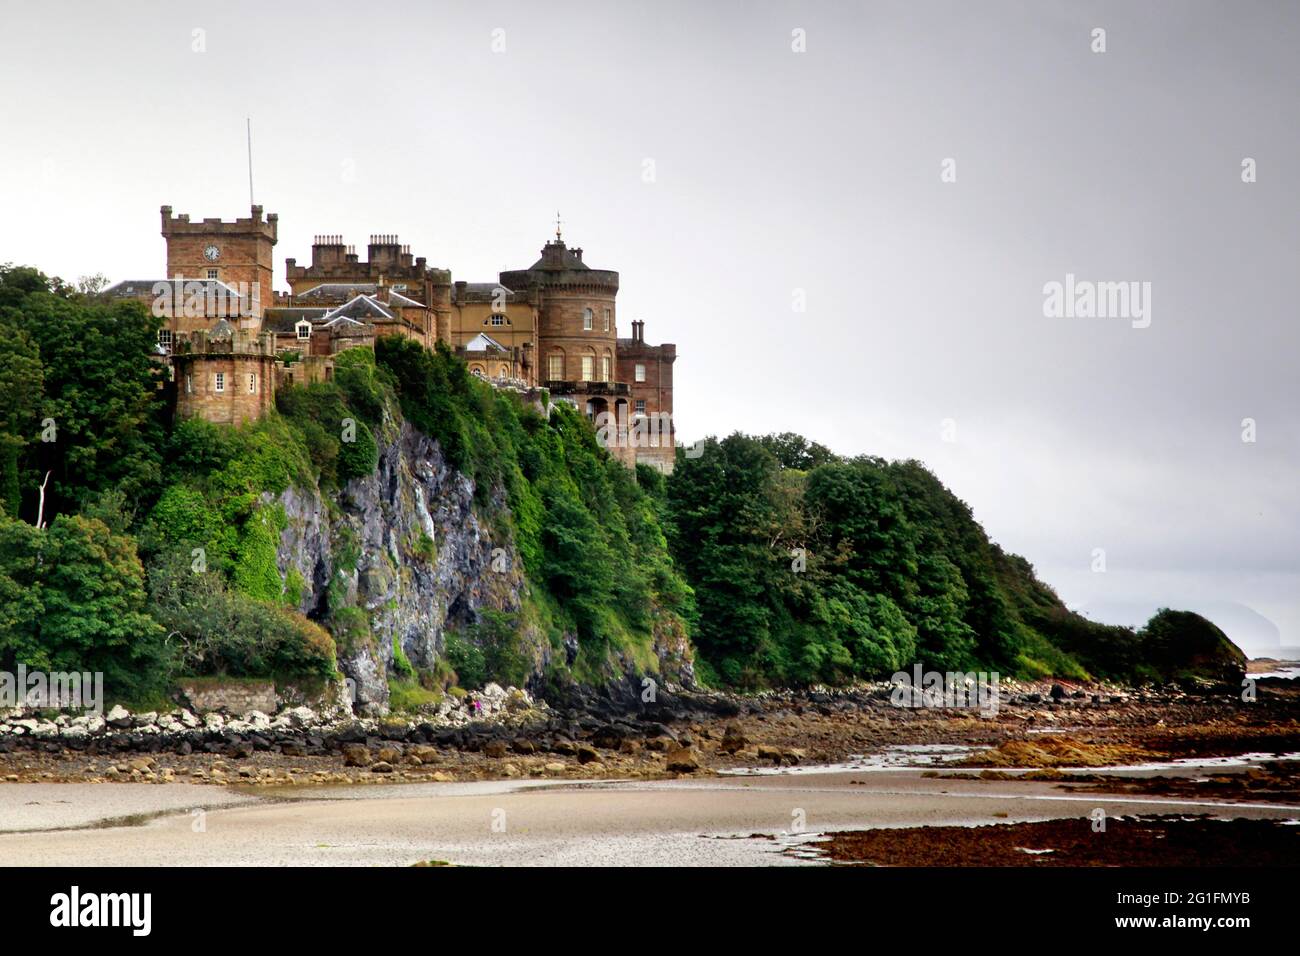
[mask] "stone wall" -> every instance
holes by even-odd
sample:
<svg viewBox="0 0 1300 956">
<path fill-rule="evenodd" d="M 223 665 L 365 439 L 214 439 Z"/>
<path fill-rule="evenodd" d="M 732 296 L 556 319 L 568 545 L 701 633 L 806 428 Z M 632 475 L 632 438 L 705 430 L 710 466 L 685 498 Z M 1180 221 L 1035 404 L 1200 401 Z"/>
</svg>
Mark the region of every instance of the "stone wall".
<svg viewBox="0 0 1300 956">
<path fill-rule="evenodd" d="M 180 688 L 193 711 L 200 714 L 217 711 L 222 711 L 233 715 L 244 716 L 253 711 L 271 714 L 276 712 L 278 703 L 275 683 L 268 681 L 240 681 L 218 682 L 205 680 L 191 683 L 180 682 Z"/>
<path fill-rule="evenodd" d="M 199 417 L 215 423 L 236 425 L 261 418 L 274 404 L 275 364 L 273 356 L 242 353 L 175 354 L 177 404 L 176 413 L 178 420 Z M 217 374 L 222 374 L 222 391 L 217 391 Z"/>
<path fill-rule="evenodd" d="M 171 206 L 162 206 L 162 232 L 167 244 L 167 277 L 206 278 L 214 268 L 219 280 L 228 284 L 246 283 L 259 290 L 257 301 L 249 306 L 250 313 L 260 318 L 263 308 L 272 301 L 273 247 L 277 241 L 278 217 L 273 213 L 264 219 L 262 206 L 251 206 L 251 217 L 230 222 L 211 218 L 195 222 L 186 215 L 173 215 Z M 205 253 L 209 247 L 215 247 L 216 259 L 209 259 Z"/>
</svg>

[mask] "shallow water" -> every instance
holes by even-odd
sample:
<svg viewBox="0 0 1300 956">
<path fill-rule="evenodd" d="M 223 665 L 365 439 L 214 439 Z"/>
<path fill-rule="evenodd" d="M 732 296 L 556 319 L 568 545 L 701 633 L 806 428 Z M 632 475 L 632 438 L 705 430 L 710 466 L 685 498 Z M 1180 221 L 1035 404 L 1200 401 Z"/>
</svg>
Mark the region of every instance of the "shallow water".
<svg viewBox="0 0 1300 956">
<path fill-rule="evenodd" d="M 756 776 L 859 772 L 904 771 L 951 765 L 974 753 L 990 749 L 984 746 L 933 744 L 891 745 L 880 753 L 852 756 L 846 761 L 829 764 L 811 764 L 788 766 L 735 768 L 718 772 L 725 776 Z"/>
</svg>

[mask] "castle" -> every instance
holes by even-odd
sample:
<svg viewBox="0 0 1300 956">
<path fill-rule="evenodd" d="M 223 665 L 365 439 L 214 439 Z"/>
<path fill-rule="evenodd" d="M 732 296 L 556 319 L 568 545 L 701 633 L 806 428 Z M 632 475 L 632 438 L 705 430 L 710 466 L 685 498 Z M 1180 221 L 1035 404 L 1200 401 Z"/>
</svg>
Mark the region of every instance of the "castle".
<svg viewBox="0 0 1300 956">
<path fill-rule="evenodd" d="M 558 229 L 531 267 L 500 273 L 496 282 L 453 281 L 450 270 L 431 267 L 393 235 L 370 235 L 364 261 L 339 235 L 316 235 L 308 266 L 286 258 L 287 293 L 271 292 L 279 217 L 254 204 L 249 218 L 193 220 L 161 206 L 168 279 L 122 281 L 105 291 L 111 297 L 143 300 L 166 322 L 159 334 L 159 356 L 170 365 L 178 415 L 234 425 L 258 418 L 274 407 L 277 389 L 332 379 L 334 355 L 350 347 L 370 347 L 382 335 L 404 335 L 431 349 L 440 341 L 464 358 L 472 372 L 494 386 L 536 396 L 545 388 L 553 401 L 570 403 L 591 418 L 610 453 L 629 466 L 642 463 L 670 473 L 677 440 L 672 422 L 674 344 L 648 345 L 642 321 L 630 321 L 630 337 L 619 338 L 616 308 L 619 273 L 587 266 L 581 248 L 568 248 Z"/>
</svg>

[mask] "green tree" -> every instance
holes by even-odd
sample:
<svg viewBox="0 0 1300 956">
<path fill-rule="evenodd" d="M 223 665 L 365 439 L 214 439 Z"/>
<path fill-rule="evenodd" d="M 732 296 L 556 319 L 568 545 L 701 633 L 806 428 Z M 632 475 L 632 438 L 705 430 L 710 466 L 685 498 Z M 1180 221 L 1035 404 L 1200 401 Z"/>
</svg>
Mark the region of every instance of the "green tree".
<svg viewBox="0 0 1300 956">
<path fill-rule="evenodd" d="M 47 469 L 53 474 L 45 514 L 68 513 L 89 495 L 114 486 L 124 491 L 132 501 L 147 501 L 157 493 L 161 475 L 162 420 L 165 409 L 159 388 L 163 367 L 154 358 L 160 321 L 137 302 L 108 303 L 89 298 L 31 269 L 0 267 L 0 325 L 20 331 L 38 349 L 43 379 L 38 417 L 51 423 L 37 442 L 34 435 L 21 436 L 29 442 L 20 453 L 19 476 L 24 487 L 34 486 Z M 11 373 L 30 385 L 31 369 L 18 366 Z M 0 358 L 0 365 L 13 365 L 11 360 Z"/>
<path fill-rule="evenodd" d="M 8 519 L 0 519 L 0 590 L 5 596 L 6 611 L 0 621 L 0 658 L 45 670 L 103 672 L 108 693 L 117 698 L 159 693 L 165 683 L 169 662 L 162 639 L 163 631 L 145 611 L 145 578 L 132 538 L 112 533 L 102 521 L 60 514 L 45 531 Z"/>
<path fill-rule="evenodd" d="M 24 330 L 11 322 L 0 319 L 0 510 L 14 518 L 19 514 L 22 493 L 19 458 L 29 439 L 36 434 L 36 412 L 43 399 L 44 373 L 38 348 Z"/>
</svg>

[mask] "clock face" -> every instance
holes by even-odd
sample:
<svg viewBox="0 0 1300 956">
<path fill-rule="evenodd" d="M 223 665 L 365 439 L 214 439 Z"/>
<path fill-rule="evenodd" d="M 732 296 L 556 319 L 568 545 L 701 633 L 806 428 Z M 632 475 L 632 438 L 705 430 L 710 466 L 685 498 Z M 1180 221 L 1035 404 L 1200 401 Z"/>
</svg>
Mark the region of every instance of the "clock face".
<svg viewBox="0 0 1300 956">
<path fill-rule="evenodd" d="M 204 255 L 207 260 L 215 262 L 220 258 L 220 249 L 215 245 L 208 245 L 204 250 Z"/>
</svg>

